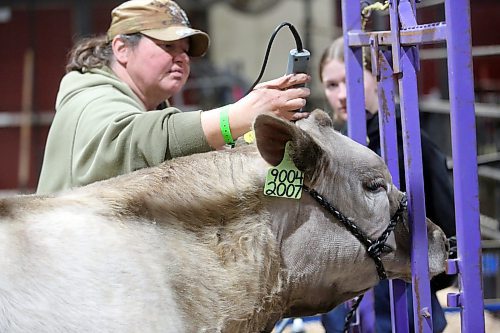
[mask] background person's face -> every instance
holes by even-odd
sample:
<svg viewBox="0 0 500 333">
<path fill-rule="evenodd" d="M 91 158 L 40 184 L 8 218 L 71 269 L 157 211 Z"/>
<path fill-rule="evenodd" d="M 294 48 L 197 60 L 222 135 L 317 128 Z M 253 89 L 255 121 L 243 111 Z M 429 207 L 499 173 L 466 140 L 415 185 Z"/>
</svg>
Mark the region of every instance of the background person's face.
<svg viewBox="0 0 500 333">
<path fill-rule="evenodd" d="M 327 62 L 323 68 L 322 72 L 324 92 L 329 104 L 334 112 L 334 117 L 337 122 L 343 123 L 347 121 L 348 117 L 346 102 L 347 97 L 345 81 L 346 78 L 345 63 L 336 59 L 332 59 Z M 378 109 L 377 82 L 372 74 L 366 70 L 364 70 L 364 80 L 365 106 L 366 110 L 371 113 L 376 113 Z"/>
<path fill-rule="evenodd" d="M 322 81 L 326 98 L 333 111 L 335 120 L 340 123 L 345 123 L 348 118 L 346 106 L 346 97 L 345 74 L 345 66 L 343 62 L 334 59 L 327 62 L 323 68 L 322 75 L 323 81 Z"/>
<path fill-rule="evenodd" d="M 179 92 L 186 82 L 190 73 L 190 60 L 187 52 L 189 49 L 189 42 L 187 38 L 170 42 L 165 42 L 152 39 L 148 37 L 143 37 L 137 46 L 128 54 L 127 70 L 128 74 L 133 82 L 137 91 L 144 99 L 153 103 L 159 103 Z"/>
</svg>

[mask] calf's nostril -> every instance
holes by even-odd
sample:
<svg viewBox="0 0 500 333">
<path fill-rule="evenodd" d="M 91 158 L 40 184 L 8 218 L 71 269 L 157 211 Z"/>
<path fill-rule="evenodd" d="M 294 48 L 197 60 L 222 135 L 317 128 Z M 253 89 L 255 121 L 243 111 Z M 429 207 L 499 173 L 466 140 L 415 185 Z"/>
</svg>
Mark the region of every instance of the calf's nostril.
<svg viewBox="0 0 500 333">
<path fill-rule="evenodd" d="M 447 238 L 445 241 L 447 251 L 449 259 L 453 259 L 457 258 L 457 241 L 455 236 L 454 236 Z"/>
<path fill-rule="evenodd" d="M 393 247 L 390 246 L 386 244 L 385 243 L 382 249 L 382 253 L 387 254 L 388 254 L 394 251 Z"/>
</svg>

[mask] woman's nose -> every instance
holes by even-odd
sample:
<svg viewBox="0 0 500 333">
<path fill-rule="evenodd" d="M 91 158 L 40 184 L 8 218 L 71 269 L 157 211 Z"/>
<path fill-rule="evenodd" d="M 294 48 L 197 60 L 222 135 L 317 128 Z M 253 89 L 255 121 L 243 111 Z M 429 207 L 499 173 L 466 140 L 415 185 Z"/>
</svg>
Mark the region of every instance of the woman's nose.
<svg viewBox="0 0 500 333">
<path fill-rule="evenodd" d="M 339 82 L 339 87 L 338 98 L 343 100 L 346 99 L 346 87 L 345 83 L 341 82 L 340 84 Z"/>
<path fill-rule="evenodd" d="M 174 55 L 174 58 L 176 62 L 189 63 L 190 57 L 189 59 L 189 55 L 183 50 L 178 52 Z"/>
</svg>

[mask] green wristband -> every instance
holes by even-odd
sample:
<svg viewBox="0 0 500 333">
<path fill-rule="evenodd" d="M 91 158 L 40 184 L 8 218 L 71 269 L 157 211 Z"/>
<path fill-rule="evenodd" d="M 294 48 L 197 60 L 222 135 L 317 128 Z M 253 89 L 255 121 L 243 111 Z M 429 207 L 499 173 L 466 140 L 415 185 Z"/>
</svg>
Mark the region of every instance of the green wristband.
<svg viewBox="0 0 500 333">
<path fill-rule="evenodd" d="M 233 146 L 234 142 L 230 129 L 228 113 L 228 110 L 225 108 L 221 110 L 220 115 L 220 129 L 224 140 L 226 144 Z"/>
</svg>

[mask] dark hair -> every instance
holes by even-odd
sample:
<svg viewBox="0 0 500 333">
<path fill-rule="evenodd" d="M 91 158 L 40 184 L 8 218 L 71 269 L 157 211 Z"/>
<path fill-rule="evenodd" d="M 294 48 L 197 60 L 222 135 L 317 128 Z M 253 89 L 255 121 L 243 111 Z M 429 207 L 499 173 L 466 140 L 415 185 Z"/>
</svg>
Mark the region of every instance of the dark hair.
<svg viewBox="0 0 500 333">
<path fill-rule="evenodd" d="M 101 35 L 99 36 L 84 38 L 75 44 L 69 53 L 68 60 L 66 67 L 66 73 L 73 71 L 78 71 L 82 73 L 94 68 L 100 68 L 110 65 L 114 59 L 114 56 L 111 44 L 106 35 Z M 124 35 L 120 35 L 117 37 L 123 39 L 125 43 L 133 48 L 137 46 L 143 35 L 139 33 L 133 33 L 135 34 Z"/>
<path fill-rule="evenodd" d="M 319 65 L 319 77 L 321 82 L 323 83 L 322 72 L 327 63 L 331 60 L 336 60 L 344 62 L 344 42 L 343 37 L 339 37 L 332 42 L 329 47 L 325 49 L 321 57 Z M 370 52 L 367 51 L 366 48 L 363 48 L 363 64 L 364 68 L 371 72 L 371 59 Z"/>
</svg>

